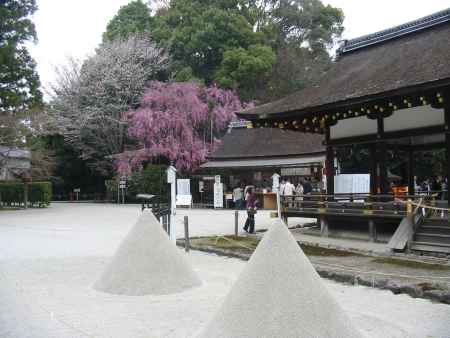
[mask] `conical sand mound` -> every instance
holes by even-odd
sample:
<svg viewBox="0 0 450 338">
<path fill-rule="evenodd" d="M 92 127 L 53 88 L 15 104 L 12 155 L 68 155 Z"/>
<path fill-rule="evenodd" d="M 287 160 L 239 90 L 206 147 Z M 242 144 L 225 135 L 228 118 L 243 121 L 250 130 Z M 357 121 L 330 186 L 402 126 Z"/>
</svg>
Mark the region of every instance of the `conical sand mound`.
<svg viewBox="0 0 450 338">
<path fill-rule="evenodd" d="M 229 337 L 238 338 L 260 338 L 264 337 L 289 338 L 358 338 L 363 336 L 353 326 L 343 311 L 330 294 L 311 264 L 284 224 L 277 220 L 266 234 L 255 251 L 216 315 L 203 331 L 201 337 L 208 338 Z"/>
<path fill-rule="evenodd" d="M 183 255 L 170 240 L 153 214 L 145 210 L 135 225 L 121 244 L 111 261 L 106 268 L 100 279 L 95 283 L 94 289 L 108 293 L 126 295 L 141 295 L 152 294 L 157 295 L 175 293 L 201 284 L 200 280 Z"/>
</svg>

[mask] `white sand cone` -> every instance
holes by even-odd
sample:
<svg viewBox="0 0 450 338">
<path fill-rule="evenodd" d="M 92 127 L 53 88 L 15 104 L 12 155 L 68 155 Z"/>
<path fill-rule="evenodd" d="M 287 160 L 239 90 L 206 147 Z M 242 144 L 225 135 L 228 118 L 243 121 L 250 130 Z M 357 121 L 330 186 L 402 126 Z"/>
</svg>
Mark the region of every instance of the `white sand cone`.
<svg viewBox="0 0 450 338">
<path fill-rule="evenodd" d="M 170 240 L 153 214 L 149 211 L 144 211 L 135 225 L 121 244 L 100 278 L 94 285 L 94 289 L 108 293 L 134 296 L 150 294 L 156 295 L 176 293 L 192 287 L 201 285 L 201 281 L 179 249 Z"/>
<path fill-rule="evenodd" d="M 341 308 L 330 294 L 317 273 L 285 225 L 280 221 L 276 221 L 265 235 L 225 300 L 218 312 L 202 332 L 201 337 L 208 338 L 216 338 L 220 337 L 229 338 L 261 338 L 266 337 L 289 338 L 358 338 L 363 337 L 352 324 Z"/>
</svg>

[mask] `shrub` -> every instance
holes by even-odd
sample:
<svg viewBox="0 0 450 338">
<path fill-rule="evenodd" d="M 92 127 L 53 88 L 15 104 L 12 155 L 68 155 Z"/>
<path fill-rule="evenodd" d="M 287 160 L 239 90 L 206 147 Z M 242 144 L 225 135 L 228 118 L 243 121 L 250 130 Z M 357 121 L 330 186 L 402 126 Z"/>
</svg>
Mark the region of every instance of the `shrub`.
<svg viewBox="0 0 450 338">
<path fill-rule="evenodd" d="M 0 205 L 5 206 L 23 205 L 24 199 L 24 184 L 20 182 L 0 182 Z M 52 186 L 50 182 L 34 182 L 28 184 L 28 202 L 30 206 L 35 207 L 33 206 L 44 207 L 50 204 L 52 197 Z"/>
<path fill-rule="evenodd" d="M 167 182 L 166 166 L 160 165 L 150 165 L 138 172 L 133 173 L 127 182 L 126 197 L 126 202 L 139 202 L 136 198 L 136 194 L 150 194 L 158 196 L 161 202 L 165 203 L 168 201 L 169 193 L 169 186 Z M 105 182 L 109 196 L 113 199 L 117 199 L 117 181 L 113 180 L 109 180 Z"/>
</svg>

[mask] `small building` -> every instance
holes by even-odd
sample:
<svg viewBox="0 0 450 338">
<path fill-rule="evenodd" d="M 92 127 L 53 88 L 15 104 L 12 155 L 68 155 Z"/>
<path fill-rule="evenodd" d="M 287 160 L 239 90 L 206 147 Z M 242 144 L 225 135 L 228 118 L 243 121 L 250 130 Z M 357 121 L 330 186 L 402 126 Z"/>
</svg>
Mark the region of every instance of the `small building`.
<svg viewBox="0 0 450 338">
<path fill-rule="evenodd" d="M 6 181 L 19 179 L 23 173 L 31 168 L 31 154 L 30 150 L 16 148 L 3 146 L 0 146 L 0 181 L 2 180 Z"/>
<path fill-rule="evenodd" d="M 212 190 L 213 177 L 220 174 L 225 187 L 224 193 L 230 200 L 232 189 L 237 186 L 253 185 L 260 196 L 260 201 L 266 201 L 265 207 L 271 209 L 276 207 L 269 200 L 274 200 L 275 196 L 264 196 L 272 194 L 272 176 L 276 173 L 282 177 L 288 179 L 294 184 L 298 184 L 301 179 L 307 179 L 312 182 L 315 190 L 319 191 L 323 188 L 322 181 L 322 171 L 325 159 L 325 148 L 323 144 L 324 136 L 310 133 L 298 133 L 294 131 L 277 129 L 262 129 L 248 128 L 244 125 L 234 125 L 222 139 L 219 147 L 208 157 L 208 161 L 200 167 L 200 171 L 196 174 L 201 174 L 199 179 L 203 181 L 205 198 L 207 200 L 208 191 Z"/>
</svg>

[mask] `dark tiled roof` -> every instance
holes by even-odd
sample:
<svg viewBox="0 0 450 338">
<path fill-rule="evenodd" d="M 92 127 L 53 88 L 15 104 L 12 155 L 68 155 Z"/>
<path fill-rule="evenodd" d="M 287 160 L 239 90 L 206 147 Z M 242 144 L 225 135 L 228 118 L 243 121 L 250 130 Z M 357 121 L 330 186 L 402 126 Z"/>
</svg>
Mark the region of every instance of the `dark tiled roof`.
<svg viewBox="0 0 450 338">
<path fill-rule="evenodd" d="M 375 42 L 367 38 L 365 46 L 343 53 L 324 76 L 317 86 L 306 88 L 280 100 L 243 111 L 239 114 L 242 118 L 270 117 L 269 114 L 297 112 L 300 116 L 304 113 L 322 112 L 336 107 L 349 105 L 353 102 L 363 102 L 389 94 L 394 94 L 401 91 L 403 96 L 425 85 L 450 85 L 450 21 L 444 21 L 429 27 L 423 27 L 405 34 L 385 40 L 378 36 L 379 41 Z M 450 18 L 450 10 L 446 15 Z"/>
<path fill-rule="evenodd" d="M 216 151 L 209 156 L 209 159 L 231 159 L 280 156 L 294 156 L 324 152 L 325 148 L 322 144 L 323 136 L 315 134 L 276 129 L 264 128 L 234 128 L 222 138 L 222 142 Z"/>
</svg>

